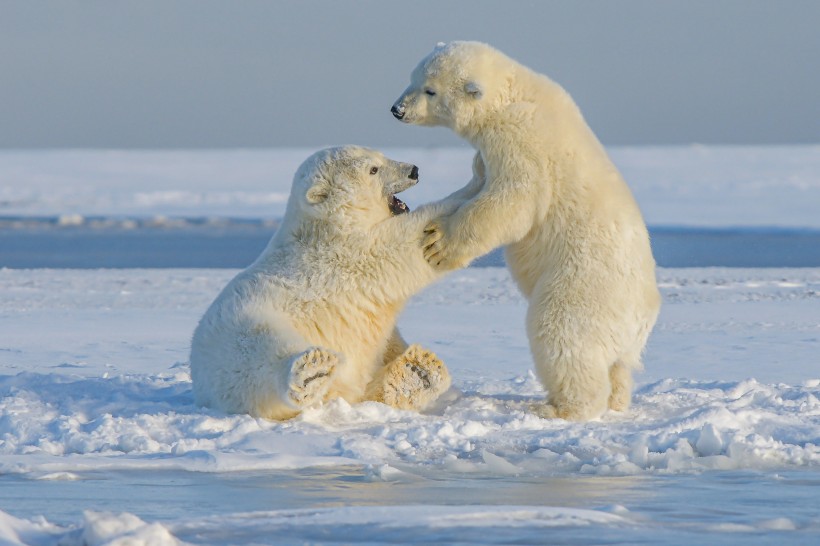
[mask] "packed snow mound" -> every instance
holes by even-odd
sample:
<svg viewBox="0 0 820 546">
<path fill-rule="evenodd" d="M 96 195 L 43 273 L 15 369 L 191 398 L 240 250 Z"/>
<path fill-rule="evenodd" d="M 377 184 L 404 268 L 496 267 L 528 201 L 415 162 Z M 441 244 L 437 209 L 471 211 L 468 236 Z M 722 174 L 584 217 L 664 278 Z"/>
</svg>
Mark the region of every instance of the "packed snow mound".
<svg viewBox="0 0 820 546">
<path fill-rule="evenodd" d="M 623 414 L 610 412 L 597 422 L 582 424 L 538 418 L 529 407 L 544 396 L 533 375 L 514 377 L 486 388 L 479 382 L 462 380 L 435 412 L 421 415 L 370 402 L 351 405 L 339 399 L 307 411 L 299 418 L 282 423 L 240 415 L 228 416 L 194 406 L 188 374 L 180 372 L 173 375 L 72 379 L 52 375 L 24 374 L 0 379 L 0 472 L 33 474 L 43 479 L 71 479 L 72 473 L 104 469 L 177 469 L 206 472 L 218 472 L 352 464 L 399 469 L 399 475 L 378 470 L 373 475 L 390 481 L 394 476 L 446 472 L 543 475 L 570 473 L 613 475 L 700 471 L 710 469 L 765 469 L 812 466 L 820 463 L 820 381 L 808 381 L 801 385 L 766 385 L 753 380 L 718 382 L 667 379 L 638 388 L 633 409 Z"/>
<path fill-rule="evenodd" d="M 0 510 L 0 543 L 11 546 L 16 545 L 26 546 L 52 544 L 86 546 L 124 545 L 131 546 L 175 546 L 183 544 L 171 534 L 168 529 L 159 523 L 147 523 L 136 516 L 126 513 L 116 514 L 110 513 L 85 511 L 81 523 L 74 526 L 63 527 L 49 523 L 43 518 L 39 518 L 34 521 L 16 518 Z"/>
</svg>

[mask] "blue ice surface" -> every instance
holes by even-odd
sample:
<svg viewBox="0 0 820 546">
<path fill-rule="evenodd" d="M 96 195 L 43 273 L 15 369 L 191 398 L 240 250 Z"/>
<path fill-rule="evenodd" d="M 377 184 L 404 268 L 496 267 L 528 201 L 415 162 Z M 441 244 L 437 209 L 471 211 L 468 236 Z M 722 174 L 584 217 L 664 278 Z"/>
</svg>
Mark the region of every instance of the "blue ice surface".
<svg viewBox="0 0 820 546">
<path fill-rule="evenodd" d="M 248 266 L 265 247 L 275 229 L 275 225 L 250 221 L 232 221 L 216 225 L 191 220 L 180 227 L 159 227 L 141 226 L 136 229 L 88 227 L 92 224 L 64 227 L 48 221 L 38 221 L 21 228 L 0 227 L 0 267 L 21 268 L 240 268 Z M 820 267 L 820 230 L 766 227 L 709 228 L 664 226 L 650 227 L 650 235 L 656 262 L 662 267 Z M 496 250 L 472 262 L 474 267 L 504 266 L 504 259 L 502 250 Z"/>
<path fill-rule="evenodd" d="M 72 481 L 39 481 L 16 475 L 0 475 L 0 507 L 16 517 L 30 519 L 46 513 L 50 522 L 65 525 L 77 524 L 82 509 L 132 513 L 149 522 L 168 522 L 175 528 L 178 538 L 196 544 L 230 543 L 235 544 L 372 544 L 730 544 L 809 544 L 817 538 L 816 500 L 817 474 L 798 470 L 775 472 L 743 471 L 643 476 L 511 476 L 435 474 L 404 482 L 380 482 L 368 478 L 366 469 L 351 466 L 283 471 L 212 473 L 164 471 L 91 471 Z M 467 520 L 456 526 L 403 526 L 400 507 L 425 505 L 495 507 L 566 507 L 624 514 L 625 522 L 618 524 L 595 523 L 544 527 L 537 521 L 521 521 L 514 525 L 488 525 Z M 382 520 L 340 526 L 335 518 L 330 524 L 305 525 L 297 512 L 286 518 L 274 518 L 277 512 L 321 507 L 380 507 Z M 206 534 L 173 523 L 225 517 L 224 529 Z M 795 528 L 786 533 L 772 529 L 772 521 L 785 521 Z M 252 522 L 255 526 L 247 529 L 244 522 Z"/>
</svg>

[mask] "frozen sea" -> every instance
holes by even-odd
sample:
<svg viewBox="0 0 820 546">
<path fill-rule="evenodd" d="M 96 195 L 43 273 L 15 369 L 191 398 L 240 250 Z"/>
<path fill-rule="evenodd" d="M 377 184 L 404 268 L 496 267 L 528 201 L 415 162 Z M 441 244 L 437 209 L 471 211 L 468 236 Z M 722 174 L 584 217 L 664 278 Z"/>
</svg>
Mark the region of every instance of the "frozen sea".
<svg viewBox="0 0 820 546">
<path fill-rule="evenodd" d="M 406 339 L 432 347 L 452 369 L 453 387 L 434 409 L 422 414 L 394 410 L 380 404 L 333 401 L 284 423 L 227 415 L 194 406 L 187 362 L 190 336 L 199 317 L 225 283 L 261 249 L 283 211 L 294 169 L 312 150 L 206 151 L 0 151 L 0 544 L 63 545 L 132 544 L 810 544 L 820 542 L 820 148 L 816 146 L 753 148 L 688 146 L 669 148 L 616 148 L 611 150 L 651 226 L 664 305 L 647 350 L 631 410 L 582 424 L 537 418 L 528 408 L 546 395 L 533 375 L 523 324 L 525 305 L 497 253 L 450 275 L 413 298 L 399 321 Z M 412 206 L 450 193 L 469 177 L 470 151 L 463 149 L 402 149 L 387 154 L 420 165 L 421 183 L 402 198 Z"/>
</svg>

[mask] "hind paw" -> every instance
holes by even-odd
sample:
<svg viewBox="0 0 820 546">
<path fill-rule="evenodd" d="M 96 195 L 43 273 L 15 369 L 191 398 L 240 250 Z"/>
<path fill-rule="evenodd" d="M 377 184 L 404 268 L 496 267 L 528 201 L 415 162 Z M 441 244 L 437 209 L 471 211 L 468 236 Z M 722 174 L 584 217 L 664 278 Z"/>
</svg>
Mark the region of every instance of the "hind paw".
<svg viewBox="0 0 820 546">
<path fill-rule="evenodd" d="M 422 409 L 434 401 L 449 388 L 451 381 L 449 373 L 446 367 L 436 355 L 418 345 L 412 345 L 401 355 L 389 364 L 385 374 L 382 399 L 384 403 L 396 408 L 417 410 Z"/>
<path fill-rule="evenodd" d="M 320 348 L 312 348 L 296 356 L 292 364 L 289 377 L 287 398 L 291 405 L 297 408 L 307 406 L 322 400 L 327 392 L 339 360 L 336 354 Z"/>
</svg>

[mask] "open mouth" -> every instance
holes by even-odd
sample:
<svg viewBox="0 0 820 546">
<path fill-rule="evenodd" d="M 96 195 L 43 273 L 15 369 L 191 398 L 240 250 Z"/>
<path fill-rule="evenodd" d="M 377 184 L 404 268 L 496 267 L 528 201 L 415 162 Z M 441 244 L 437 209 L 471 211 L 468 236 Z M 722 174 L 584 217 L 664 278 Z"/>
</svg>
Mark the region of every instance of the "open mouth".
<svg viewBox="0 0 820 546">
<path fill-rule="evenodd" d="M 389 198 L 388 203 L 389 208 L 392 214 L 397 215 L 409 212 L 409 207 L 402 201 L 394 195 Z"/>
</svg>

